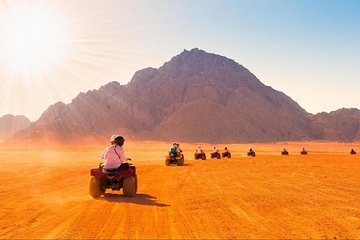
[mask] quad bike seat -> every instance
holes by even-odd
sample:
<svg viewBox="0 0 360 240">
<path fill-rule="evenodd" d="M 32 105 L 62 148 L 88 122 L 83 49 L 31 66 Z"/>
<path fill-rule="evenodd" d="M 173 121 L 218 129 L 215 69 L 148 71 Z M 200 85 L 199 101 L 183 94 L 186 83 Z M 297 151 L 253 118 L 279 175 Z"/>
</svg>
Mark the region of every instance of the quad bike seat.
<svg viewBox="0 0 360 240">
<path fill-rule="evenodd" d="M 107 169 L 101 168 L 101 170 L 104 174 L 111 175 L 116 175 L 118 173 L 119 169 L 115 168 L 111 169 Z"/>
</svg>

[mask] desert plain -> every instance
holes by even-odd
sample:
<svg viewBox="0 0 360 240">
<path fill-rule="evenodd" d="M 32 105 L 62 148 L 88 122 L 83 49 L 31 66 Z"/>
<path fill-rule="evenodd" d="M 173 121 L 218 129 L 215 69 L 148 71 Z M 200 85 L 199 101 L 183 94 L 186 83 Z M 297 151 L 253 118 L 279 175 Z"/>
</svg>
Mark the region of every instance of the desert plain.
<svg viewBox="0 0 360 240">
<path fill-rule="evenodd" d="M 232 153 L 232 159 L 209 159 L 211 144 L 201 144 L 207 153 L 208 160 L 194 160 L 193 155 L 196 144 L 180 144 L 185 154 L 185 166 L 165 166 L 164 159 L 172 143 L 152 142 L 130 142 L 125 143 L 125 154 L 132 158 L 132 163 L 137 166 L 139 185 L 136 197 L 123 197 L 121 191 L 107 191 L 104 197 L 93 199 L 88 195 L 89 170 L 98 166 L 100 153 L 103 147 L 97 147 L 66 149 L 59 148 L 47 149 L 0 149 L 0 239 L 47 239 L 51 238 L 72 239 L 105 239 L 116 238 L 147 239 L 209 239 L 266 238 L 270 239 L 339 238 L 360 238 L 360 143 L 300 142 L 257 144 L 231 144 L 227 145 Z M 253 147 L 258 155 L 254 158 L 245 156 L 249 147 Z M 290 156 L 281 156 L 280 152 L 285 147 L 289 150 Z M 298 154 L 304 146 L 309 153 L 306 157 Z M 357 155 L 349 155 L 351 147 L 358 151 Z M 224 144 L 217 144 L 218 149 L 223 149 Z"/>
</svg>

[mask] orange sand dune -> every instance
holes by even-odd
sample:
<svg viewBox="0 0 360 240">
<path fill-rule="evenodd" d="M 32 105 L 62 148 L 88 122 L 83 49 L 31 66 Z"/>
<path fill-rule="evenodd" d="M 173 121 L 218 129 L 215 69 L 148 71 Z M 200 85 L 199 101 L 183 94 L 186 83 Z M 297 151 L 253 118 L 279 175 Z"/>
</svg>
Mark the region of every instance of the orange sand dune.
<svg viewBox="0 0 360 240">
<path fill-rule="evenodd" d="M 198 161 L 192 160 L 195 144 L 181 144 L 185 153 L 185 167 L 164 166 L 164 156 L 171 145 L 157 142 L 127 143 L 127 152 L 138 168 L 139 187 L 137 196 L 130 198 L 123 197 L 121 192 L 113 194 L 108 192 L 104 198 L 95 200 L 88 196 L 89 169 L 98 165 L 101 147 L 86 150 L 33 150 L 23 151 L 6 149 L 0 152 L 1 175 L 0 184 L 0 238 L 73 238 L 136 238 L 140 239 L 167 238 L 297 238 L 360 238 L 360 187 L 359 183 L 360 155 L 352 156 L 348 154 L 352 147 L 360 152 L 359 144 L 324 143 L 324 142 L 229 145 L 234 157 L 230 159 Z M 251 145 L 258 154 L 255 158 L 245 157 L 246 151 Z M 279 152 L 285 146 L 289 151 L 291 156 L 280 156 Z M 310 154 L 302 157 L 298 153 L 304 145 Z M 213 145 L 203 144 L 208 152 Z"/>
</svg>

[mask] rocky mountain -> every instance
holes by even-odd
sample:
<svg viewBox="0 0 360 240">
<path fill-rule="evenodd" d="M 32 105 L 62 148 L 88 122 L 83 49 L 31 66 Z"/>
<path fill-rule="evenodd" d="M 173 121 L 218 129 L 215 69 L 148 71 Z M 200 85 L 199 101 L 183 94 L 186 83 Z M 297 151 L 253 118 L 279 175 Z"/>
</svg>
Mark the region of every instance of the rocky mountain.
<svg viewBox="0 0 360 240">
<path fill-rule="evenodd" d="M 349 130 L 344 136 L 337 132 L 348 128 L 334 128 L 338 122 L 331 123 L 333 113 L 313 116 L 309 114 L 287 95 L 261 83 L 259 79 L 243 66 L 228 58 L 196 49 L 184 51 L 159 68 L 147 68 L 136 72 L 130 82 L 125 85 L 121 85 L 117 82 L 112 82 L 98 89 L 79 94 L 70 104 L 57 103 L 49 107 L 42 115 L 39 120 L 33 123 L 26 129 L 17 133 L 15 138 L 34 143 L 50 141 L 65 144 L 81 143 L 86 144 L 99 141 L 105 141 L 110 135 L 117 133 L 141 139 L 150 139 L 175 141 L 206 142 L 241 142 L 302 140 L 335 138 L 339 137 L 345 141 L 353 141 L 357 135 L 351 135 Z M 350 127 L 356 128 L 355 123 L 349 120 Z"/>
<path fill-rule="evenodd" d="M 31 123 L 29 119 L 22 115 L 19 115 L 15 116 L 11 114 L 8 114 L 1 117 L 0 118 L 0 142 L 8 138 L 16 132 L 23 129 L 27 128 L 30 124 Z"/>
<path fill-rule="evenodd" d="M 315 115 L 314 119 L 320 126 L 324 130 L 323 139 L 334 141 L 350 142 L 351 141 L 360 141 L 360 110 L 354 108 L 348 109 L 343 108 L 329 113 L 322 112 Z"/>
</svg>

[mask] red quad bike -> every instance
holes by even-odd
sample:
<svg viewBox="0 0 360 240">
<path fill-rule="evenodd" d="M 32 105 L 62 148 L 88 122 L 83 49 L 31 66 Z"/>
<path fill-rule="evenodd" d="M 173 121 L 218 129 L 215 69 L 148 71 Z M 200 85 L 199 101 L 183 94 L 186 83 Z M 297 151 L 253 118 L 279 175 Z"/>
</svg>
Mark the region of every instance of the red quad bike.
<svg viewBox="0 0 360 240">
<path fill-rule="evenodd" d="M 307 155 L 308 154 L 306 150 L 303 150 L 299 153 L 302 155 Z"/>
<path fill-rule="evenodd" d="M 220 153 L 218 152 L 214 152 L 216 153 L 211 153 L 211 157 L 212 159 L 215 158 L 220 159 L 221 157 Z"/>
<path fill-rule="evenodd" d="M 194 155 L 194 159 L 197 160 L 199 159 L 206 160 L 206 155 L 203 151 L 203 153 L 195 153 Z"/>
<path fill-rule="evenodd" d="M 222 154 L 222 158 L 228 157 L 226 158 L 231 158 L 231 153 L 229 152 L 223 152 Z"/>
<path fill-rule="evenodd" d="M 281 155 L 289 155 L 289 152 L 287 150 L 283 150 L 282 152 L 281 150 Z"/>
<path fill-rule="evenodd" d="M 247 156 L 250 156 L 255 157 L 256 156 L 255 151 L 249 151 L 248 153 L 247 151 Z"/>
<path fill-rule="evenodd" d="M 129 168 L 125 169 L 104 170 L 100 163 L 99 168 L 90 169 L 90 173 L 91 177 L 89 185 L 89 193 L 93 198 L 97 198 L 105 194 L 106 189 L 119 190 L 122 188 L 124 196 L 129 196 L 131 197 L 136 195 L 137 189 L 137 180 L 136 167 L 130 164 Z"/>
<path fill-rule="evenodd" d="M 179 156 L 171 156 L 170 152 L 166 157 L 165 164 L 166 166 L 170 166 L 172 164 L 176 164 L 178 166 L 183 166 L 184 164 L 184 155 L 182 154 Z"/>
</svg>

